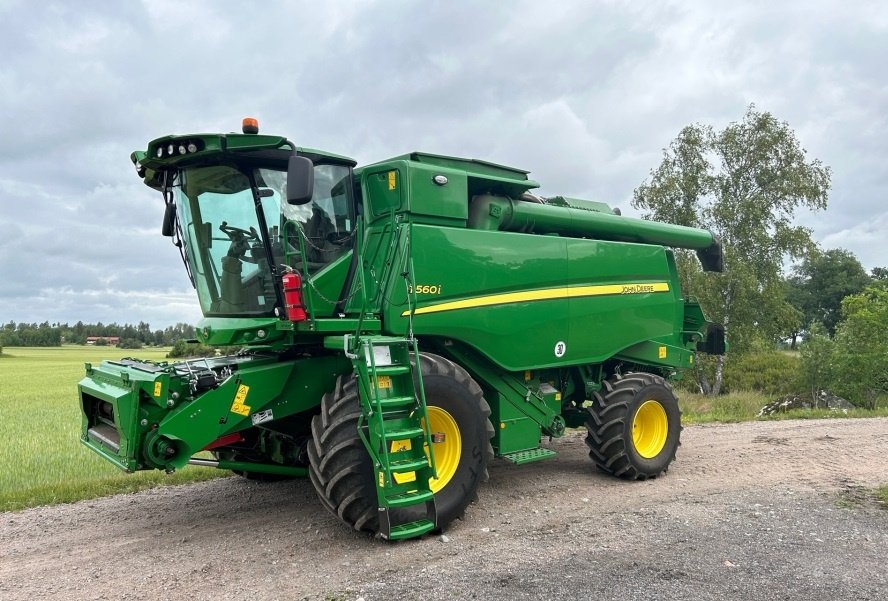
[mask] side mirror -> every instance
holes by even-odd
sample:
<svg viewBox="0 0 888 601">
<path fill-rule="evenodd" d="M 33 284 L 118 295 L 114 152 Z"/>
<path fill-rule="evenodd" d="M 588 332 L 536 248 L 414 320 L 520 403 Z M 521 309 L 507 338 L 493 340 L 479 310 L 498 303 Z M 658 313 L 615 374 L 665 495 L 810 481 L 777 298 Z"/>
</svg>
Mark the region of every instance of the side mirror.
<svg viewBox="0 0 888 601">
<path fill-rule="evenodd" d="M 314 167 L 312 161 L 306 157 L 292 156 L 289 159 L 287 177 L 287 203 L 295 205 L 302 205 L 311 201 L 313 193 L 314 179 Z"/>
<path fill-rule="evenodd" d="M 174 235 L 176 214 L 176 205 L 171 203 L 165 204 L 165 211 L 162 226 L 162 236 L 171 237 Z"/>
</svg>

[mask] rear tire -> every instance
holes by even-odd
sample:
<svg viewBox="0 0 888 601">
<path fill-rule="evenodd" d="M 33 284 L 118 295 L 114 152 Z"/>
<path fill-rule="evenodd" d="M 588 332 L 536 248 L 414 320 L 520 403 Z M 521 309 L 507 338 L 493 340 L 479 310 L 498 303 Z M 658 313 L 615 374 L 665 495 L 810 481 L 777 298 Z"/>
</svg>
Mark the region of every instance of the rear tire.
<svg viewBox="0 0 888 601">
<path fill-rule="evenodd" d="M 356 377 L 351 374 L 338 377 L 335 390 L 323 396 L 320 414 L 312 419 L 312 441 L 309 445 L 310 478 L 323 505 L 351 528 L 377 534 L 379 527 L 374 471 L 368 454 L 358 434 L 358 422 L 361 412 Z M 493 455 L 490 439 L 494 432 L 489 420 L 490 408 L 483 398 L 481 389 L 463 368 L 440 356 L 424 353 L 419 357 L 428 408 L 438 408 L 437 417 L 446 414 L 452 421 L 460 437 L 457 454 L 448 461 L 450 467 L 446 480 L 435 493 L 439 529 L 462 515 L 467 506 L 475 499 L 478 485 L 487 479 L 487 465 Z M 393 519 L 399 522 L 398 513 L 405 510 L 394 511 Z M 429 414 L 434 428 L 436 416 Z"/>
<path fill-rule="evenodd" d="M 590 457 L 602 471 L 623 479 L 632 480 L 643 480 L 656 477 L 664 473 L 674 459 L 677 449 L 680 445 L 681 415 L 677 400 L 667 382 L 659 376 L 639 372 L 605 381 L 601 392 L 597 393 L 589 410 L 586 443 L 590 450 Z"/>
</svg>

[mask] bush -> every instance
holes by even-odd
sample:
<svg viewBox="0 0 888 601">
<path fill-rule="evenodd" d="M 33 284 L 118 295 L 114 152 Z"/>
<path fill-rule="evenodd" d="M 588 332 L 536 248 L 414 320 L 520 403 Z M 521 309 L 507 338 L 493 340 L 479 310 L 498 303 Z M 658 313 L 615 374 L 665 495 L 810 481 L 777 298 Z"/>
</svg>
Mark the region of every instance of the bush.
<svg viewBox="0 0 888 601">
<path fill-rule="evenodd" d="M 812 400 L 816 400 L 819 390 L 835 390 L 835 377 L 837 371 L 835 365 L 835 344 L 826 334 L 825 328 L 816 324 L 812 329 L 808 337 L 800 347 L 799 383 L 801 391 L 806 395 L 810 395 Z"/>
<path fill-rule="evenodd" d="M 190 342 L 180 339 L 175 344 L 171 350 L 167 355 L 167 358 L 211 357 L 220 354 L 224 355 L 233 354 L 239 351 L 243 347 L 237 346 L 231 346 L 215 347 L 195 342 Z"/>
<path fill-rule="evenodd" d="M 859 294 L 846 297 L 842 302 L 843 320 L 839 324 L 835 338 L 834 370 L 835 392 L 849 399 L 855 405 L 871 409 L 876 407 L 878 398 L 888 392 L 888 342 L 884 333 L 888 330 L 888 290 L 877 287 L 870 287 Z"/>
<path fill-rule="evenodd" d="M 181 339 L 176 342 L 171 350 L 167 355 L 168 358 L 176 358 L 199 357 L 213 356 L 216 350 L 212 347 L 198 343 L 191 343 Z"/>
<path fill-rule="evenodd" d="M 791 353 L 775 351 L 763 351 L 729 356 L 725 365 L 724 382 L 724 392 L 745 391 L 756 391 L 768 396 L 776 396 L 795 393 L 799 392 L 799 357 Z"/>
<path fill-rule="evenodd" d="M 139 349 L 143 348 L 144 344 L 140 340 L 132 338 L 125 338 L 120 340 L 118 344 L 117 343 L 118 348 L 127 349 Z"/>
</svg>

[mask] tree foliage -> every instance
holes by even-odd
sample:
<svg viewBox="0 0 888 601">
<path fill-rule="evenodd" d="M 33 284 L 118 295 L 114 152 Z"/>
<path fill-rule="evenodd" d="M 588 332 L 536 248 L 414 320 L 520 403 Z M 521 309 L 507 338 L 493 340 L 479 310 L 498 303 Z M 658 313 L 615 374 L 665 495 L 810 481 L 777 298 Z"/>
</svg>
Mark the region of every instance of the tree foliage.
<svg viewBox="0 0 888 601">
<path fill-rule="evenodd" d="M 759 335 L 774 338 L 789 330 L 800 314 L 786 302 L 781 272 L 785 257 L 801 257 L 813 247 L 809 230 L 794 223 L 795 212 L 800 208 L 825 209 L 830 185 L 830 169 L 817 160 L 809 160 L 791 127 L 750 104 L 741 122 L 730 123 L 723 131 L 715 131 L 711 126 L 698 124 L 686 126 L 665 150 L 662 163 L 650 173 L 650 178 L 634 191 L 633 206 L 646 212 L 644 218 L 709 229 L 721 240 L 725 253 L 725 273 L 703 273 L 689 254 L 680 253 L 678 263 L 686 293 L 697 297 L 711 319 L 724 325 L 733 350 L 743 352 Z M 704 391 L 716 394 L 720 391 L 725 358 L 718 357 L 714 383 L 700 382 Z"/>
<path fill-rule="evenodd" d="M 882 267 L 876 267 L 871 270 L 871 275 L 872 282 L 883 287 L 888 286 L 888 268 Z"/>
<path fill-rule="evenodd" d="M 888 329 L 888 290 L 877 283 L 858 294 L 846 297 L 841 304 L 842 320 L 837 324 L 835 338 L 829 338 L 821 326 L 815 325 L 811 334 L 801 348 L 801 379 L 814 395 L 821 389 L 827 389 L 846 398 L 856 405 L 874 409 L 879 395 L 888 394 L 888 338 L 885 334 Z"/>
<path fill-rule="evenodd" d="M 839 383 L 837 393 L 846 395 L 853 402 L 874 409 L 877 397 L 888 392 L 888 298 L 888 289 L 873 286 L 856 295 L 846 297 L 842 302 L 843 321 L 837 327 L 835 339 L 836 346 L 835 361 Z"/>
<path fill-rule="evenodd" d="M 821 324 L 831 338 L 835 334 L 837 325 L 841 318 L 841 303 L 846 296 L 857 294 L 873 282 L 854 254 L 844 249 L 831 249 L 824 252 L 815 251 L 794 268 L 792 275 L 787 280 L 787 299 L 801 314 L 800 327 L 791 331 L 794 343 L 798 334 L 809 330 L 813 324 Z"/>
<path fill-rule="evenodd" d="M 827 336 L 822 324 L 814 323 L 799 351 L 800 363 L 799 376 L 800 386 L 806 394 L 810 394 L 812 401 L 816 401 L 821 390 L 830 390 L 835 389 L 836 376 L 835 353 L 835 343 Z"/>
</svg>

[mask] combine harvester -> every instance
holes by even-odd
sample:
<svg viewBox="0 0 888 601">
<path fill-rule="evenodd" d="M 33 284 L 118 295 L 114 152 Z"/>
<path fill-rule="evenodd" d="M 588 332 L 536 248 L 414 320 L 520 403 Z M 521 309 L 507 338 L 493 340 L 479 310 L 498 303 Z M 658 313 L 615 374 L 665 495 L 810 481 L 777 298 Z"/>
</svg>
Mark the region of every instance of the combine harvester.
<svg viewBox="0 0 888 601">
<path fill-rule="evenodd" d="M 695 249 L 705 270 L 722 270 L 722 247 L 709 231 L 623 217 L 603 203 L 564 197 L 541 198 L 528 192 L 538 186 L 525 171 L 481 161 L 414 152 L 360 168 L 348 157 L 297 146 L 284 137 L 259 134 L 256 120 L 246 119 L 241 134 L 201 134 L 161 137 L 131 156 L 140 177 L 163 196 L 166 207 L 162 230 L 180 249 L 204 316 L 197 329 L 200 343 L 244 348 L 235 355 L 170 363 L 127 359 L 88 366 L 79 387 L 83 418 L 81 442 L 123 470 L 175 470 L 190 464 L 215 466 L 254 479 L 308 476 L 326 508 L 351 527 L 394 541 L 441 529 L 466 511 L 495 456 L 520 464 L 553 457 L 540 438 L 562 436 L 567 428 L 587 427 L 591 459 L 604 471 L 631 481 L 659 476 L 669 467 L 679 444 L 681 412 L 667 379 L 692 366 L 696 352 L 724 353 L 724 328 L 706 320 L 697 301 L 682 298 L 672 248 Z M 208 449 L 216 460 L 194 457 Z"/>
</svg>

